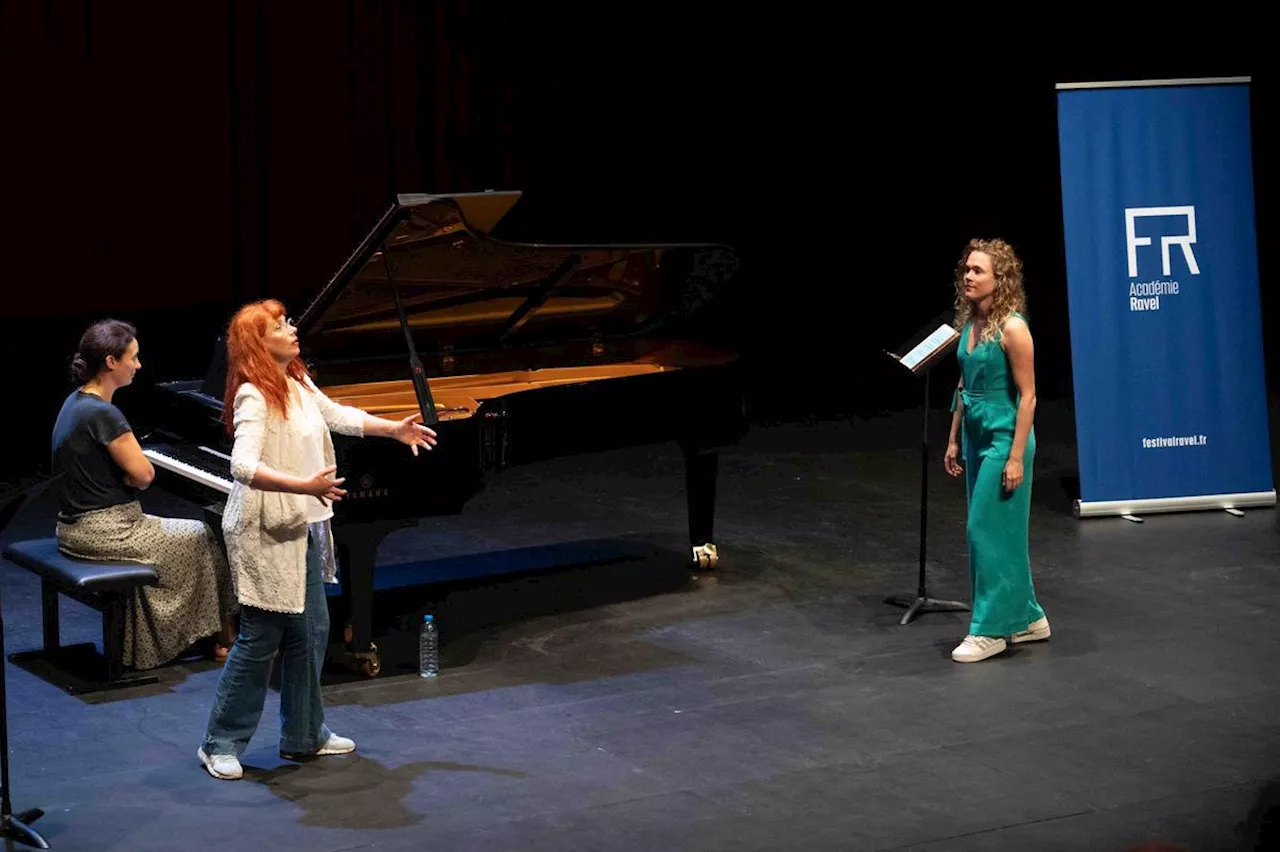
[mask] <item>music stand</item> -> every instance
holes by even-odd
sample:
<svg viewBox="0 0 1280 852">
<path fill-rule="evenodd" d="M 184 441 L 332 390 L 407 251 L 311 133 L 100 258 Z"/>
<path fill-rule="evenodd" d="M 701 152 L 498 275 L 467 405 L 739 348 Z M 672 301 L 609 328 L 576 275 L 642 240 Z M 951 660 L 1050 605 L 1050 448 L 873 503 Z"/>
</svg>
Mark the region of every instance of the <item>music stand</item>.
<svg viewBox="0 0 1280 852">
<path fill-rule="evenodd" d="M 927 592 L 926 572 L 928 473 L 930 462 L 929 417 L 930 395 L 930 377 L 932 368 L 959 340 L 959 333 L 948 321 L 949 314 L 944 311 L 898 348 L 904 355 L 886 351 L 888 355 L 914 375 L 923 375 L 922 436 L 922 467 L 921 471 L 918 587 L 915 595 L 897 595 L 885 599 L 885 603 L 907 608 L 899 624 L 905 625 L 911 622 L 918 613 L 969 611 L 970 607 L 962 602 L 930 598 Z"/>
<path fill-rule="evenodd" d="M 11 808 L 10 793 L 6 683 L 3 608 L 0 604 L 0 836 L 41 849 L 50 849 L 49 844 L 29 825 L 45 814 L 42 809 L 34 808 L 14 815 Z M 29 487 L 9 499 L 0 509 L 0 533 L 10 523 L 27 500 L 61 477 L 59 475 Z"/>
</svg>

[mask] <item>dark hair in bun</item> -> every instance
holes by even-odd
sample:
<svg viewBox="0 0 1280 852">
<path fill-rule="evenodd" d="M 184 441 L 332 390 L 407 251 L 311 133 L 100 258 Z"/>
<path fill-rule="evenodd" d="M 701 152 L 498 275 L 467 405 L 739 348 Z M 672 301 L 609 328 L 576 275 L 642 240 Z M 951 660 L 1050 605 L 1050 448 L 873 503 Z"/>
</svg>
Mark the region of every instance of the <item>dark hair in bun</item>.
<svg viewBox="0 0 1280 852">
<path fill-rule="evenodd" d="M 131 341 L 136 338 L 136 328 L 127 322 L 109 319 L 94 323 L 82 334 L 77 351 L 72 359 L 71 370 L 74 380 L 81 383 L 91 380 L 106 367 L 107 356 L 122 358 Z"/>
</svg>

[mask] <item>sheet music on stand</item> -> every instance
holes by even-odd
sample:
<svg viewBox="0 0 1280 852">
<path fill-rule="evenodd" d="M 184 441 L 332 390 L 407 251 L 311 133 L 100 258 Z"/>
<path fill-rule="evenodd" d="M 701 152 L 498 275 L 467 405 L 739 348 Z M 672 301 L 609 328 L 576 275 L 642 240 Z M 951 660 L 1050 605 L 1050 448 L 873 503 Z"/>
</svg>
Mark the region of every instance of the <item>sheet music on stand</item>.
<svg viewBox="0 0 1280 852">
<path fill-rule="evenodd" d="M 898 348 L 897 352 L 886 352 L 914 374 L 926 367 L 930 366 L 949 350 L 951 346 L 959 340 L 960 334 L 949 322 L 949 312 L 942 312 L 915 335 Z"/>
</svg>

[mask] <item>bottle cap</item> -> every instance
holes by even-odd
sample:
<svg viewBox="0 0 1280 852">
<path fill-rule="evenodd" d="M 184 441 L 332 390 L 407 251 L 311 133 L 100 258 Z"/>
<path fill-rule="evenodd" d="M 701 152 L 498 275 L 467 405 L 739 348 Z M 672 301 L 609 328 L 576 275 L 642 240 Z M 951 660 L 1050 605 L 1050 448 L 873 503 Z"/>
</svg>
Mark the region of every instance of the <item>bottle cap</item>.
<svg viewBox="0 0 1280 852">
<path fill-rule="evenodd" d="M 424 615 L 424 622 L 433 622 L 433 617 L 431 614 L 428 614 Z"/>
</svg>

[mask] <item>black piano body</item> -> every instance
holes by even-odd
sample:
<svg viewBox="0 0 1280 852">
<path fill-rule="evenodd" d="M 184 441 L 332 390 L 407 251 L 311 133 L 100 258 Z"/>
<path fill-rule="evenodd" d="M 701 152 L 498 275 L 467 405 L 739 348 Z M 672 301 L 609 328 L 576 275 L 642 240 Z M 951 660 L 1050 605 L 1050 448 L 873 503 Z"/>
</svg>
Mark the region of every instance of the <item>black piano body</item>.
<svg viewBox="0 0 1280 852">
<path fill-rule="evenodd" d="M 381 670 L 370 627 L 377 546 L 388 533 L 424 517 L 456 513 L 483 488 L 487 472 L 558 455 L 673 441 L 684 451 L 692 562 L 696 567 L 713 568 L 718 559 L 713 530 L 718 448 L 738 442 L 748 427 L 738 359 L 730 349 L 698 341 L 699 311 L 737 267 L 733 250 L 719 245 L 561 245 L 518 243 L 494 239 L 488 232 L 519 198 L 519 192 L 487 192 L 445 196 L 401 195 L 297 320 L 302 351 L 318 386 L 333 399 L 393 419 L 419 412 L 439 435 L 438 447 L 415 457 L 399 442 L 334 436 L 338 468 L 349 494 L 334 507 L 343 599 L 351 622 L 350 654 L 367 676 Z M 225 367 L 215 359 L 207 378 L 166 382 L 137 394 L 128 412 L 163 487 L 208 505 L 213 524 L 230 485 L 230 440 L 221 421 Z"/>
</svg>

